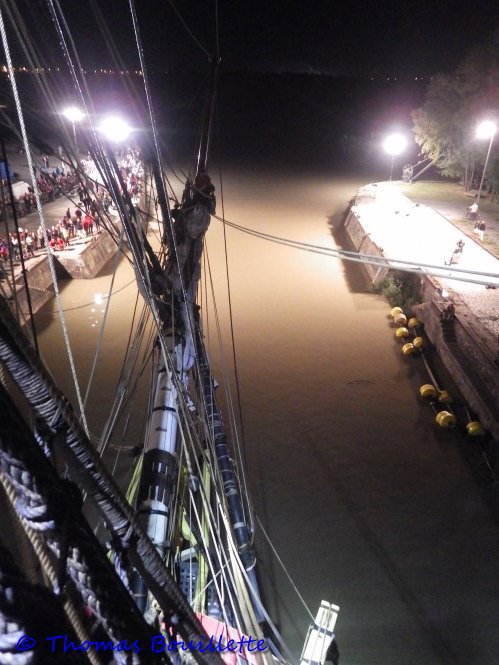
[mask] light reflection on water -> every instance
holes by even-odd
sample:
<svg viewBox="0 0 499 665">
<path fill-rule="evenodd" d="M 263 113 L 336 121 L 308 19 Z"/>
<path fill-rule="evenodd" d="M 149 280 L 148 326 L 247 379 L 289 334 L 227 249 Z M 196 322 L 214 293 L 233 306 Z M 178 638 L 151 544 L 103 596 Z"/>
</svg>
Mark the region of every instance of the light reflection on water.
<svg viewBox="0 0 499 665">
<path fill-rule="evenodd" d="M 499 580 L 498 564 L 488 556 L 477 571 L 475 543 L 481 538 L 480 551 L 493 551 L 498 542 L 469 473 L 451 440 L 434 436 L 431 412 L 417 402 L 416 393 L 421 380 L 415 361 L 402 358 L 387 319 L 388 305 L 378 296 L 353 290 L 350 269 L 335 259 L 263 241 L 227 228 L 227 237 L 233 315 L 250 480 L 255 506 L 286 566 L 314 613 L 322 597 L 342 606 L 337 628 L 343 665 L 466 663 L 467 641 L 461 627 L 446 618 L 449 607 L 463 613 L 474 589 L 463 590 L 462 571 L 473 566 L 476 586 L 491 589 L 491 580 Z M 326 246 L 334 245 L 328 219 L 343 212 L 361 182 L 305 176 L 290 177 L 232 172 L 224 181 L 225 215 L 231 221 L 274 234 Z M 114 391 L 128 337 L 136 293 L 131 268 L 123 261 L 117 273 L 102 351 L 88 405 L 88 416 L 92 431 L 100 431 Z M 105 308 L 96 307 L 93 294 L 108 294 L 111 275 L 106 274 L 91 282 L 75 281 L 64 287 L 62 296 L 83 389 L 87 382 Z M 309 620 L 280 570 L 275 565 L 271 574 L 279 591 L 279 599 L 262 572 L 273 615 L 297 655 Z M 231 357 L 222 224 L 214 219 L 206 239 L 226 355 Z M 63 390 L 73 396 L 59 328 L 45 311 L 38 318 L 44 325 L 40 343 Z M 204 312 L 206 337 L 221 383 L 222 378 L 213 308 Z M 138 440 L 145 398 L 131 408 L 132 418 L 123 441 L 133 446 Z M 479 662 L 491 665 L 486 648 L 495 638 L 486 633 Z M 469 631 L 480 621 L 467 615 Z M 449 520 L 456 528 L 444 529 Z"/>
</svg>

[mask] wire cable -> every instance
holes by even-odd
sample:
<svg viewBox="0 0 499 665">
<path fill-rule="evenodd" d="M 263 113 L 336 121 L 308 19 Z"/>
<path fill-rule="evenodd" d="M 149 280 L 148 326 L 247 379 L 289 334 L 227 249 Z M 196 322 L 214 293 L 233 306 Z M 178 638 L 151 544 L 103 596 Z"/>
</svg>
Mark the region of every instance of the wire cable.
<svg viewBox="0 0 499 665">
<path fill-rule="evenodd" d="M 75 365 L 70 343 L 68 331 L 63 311 L 53 258 L 49 248 L 47 233 L 40 195 L 39 189 L 36 185 L 36 178 L 22 110 L 9 48 L 5 28 L 2 12 L 0 8 L 0 32 L 7 62 L 7 66 L 9 74 L 25 150 L 30 174 L 34 187 L 34 193 L 38 212 L 45 241 L 50 271 L 60 320 L 74 384 L 82 423 L 85 432 L 88 437 L 89 431 L 87 423 Z"/>
<path fill-rule="evenodd" d="M 341 250 L 303 242 L 270 234 L 236 224 L 218 216 L 214 215 L 217 220 L 241 232 L 282 245 L 346 260 L 385 267 L 390 267 L 390 263 L 399 266 L 408 266 L 398 268 L 406 272 L 410 272 L 471 283 L 485 286 L 490 285 L 490 281 L 469 279 L 458 275 L 462 274 L 499 279 L 499 274 L 451 267 L 387 257 L 380 257 L 348 250 Z M 440 275 L 433 270 L 448 271 L 452 274 Z M 418 266 L 413 269 L 409 266 Z"/>
</svg>

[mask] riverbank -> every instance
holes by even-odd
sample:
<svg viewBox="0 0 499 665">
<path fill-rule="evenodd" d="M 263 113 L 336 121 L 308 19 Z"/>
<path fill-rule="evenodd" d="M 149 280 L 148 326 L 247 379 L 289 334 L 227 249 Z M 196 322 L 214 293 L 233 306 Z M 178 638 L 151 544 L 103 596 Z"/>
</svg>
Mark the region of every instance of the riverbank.
<svg viewBox="0 0 499 665">
<path fill-rule="evenodd" d="M 344 228 L 355 248 L 362 253 L 385 259 L 385 265 L 363 265 L 372 284 L 380 283 L 389 273 L 409 267 L 401 261 L 415 262 L 410 266 L 417 274 L 421 304 L 413 308 L 414 312 L 424 325 L 426 334 L 446 366 L 467 403 L 495 439 L 499 441 L 499 259 L 479 241 L 466 234 L 439 211 L 417 200 L 411 200 L 402 193 L 399 183 L 375 183 L 360 189 L 345 219 Z M 445 312 L 451 304 L 454 309 L 452 317 L 448 321 Z M 455 255 L 457 243 L 464 243 L 462 251 Z M 466 272 L 453 272 L 454 267 Z M 491 220 L 491 231 L 496 231 Z"/>
</svg>

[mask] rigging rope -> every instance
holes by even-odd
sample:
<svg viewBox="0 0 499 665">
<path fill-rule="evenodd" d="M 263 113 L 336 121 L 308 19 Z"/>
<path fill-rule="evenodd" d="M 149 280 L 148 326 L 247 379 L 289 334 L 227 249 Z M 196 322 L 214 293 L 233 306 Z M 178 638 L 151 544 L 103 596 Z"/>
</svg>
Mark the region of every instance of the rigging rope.
<svg viewBox="0 0 499 665">
<path fill-rule="evenodd" d="M 78 480 L 95 502 L 104 515 L 109 529 L 119 539 L 129 545 L 130 560 L 158 601 L 165 615 L 165 619 L 172 623 L 185 640 L 192 639 L 203 643 L 201 628 L 195 615 L 163 564 L 157 551 L 145 533 L 129 505 L 118 489 L 83 431 L 70 406 L 62 396 L 34 354 L 21 330 L 8 309 L 0 302 L 0 357 L 12 378 L 19 386 L 38 417 L 50 429 L 57 425 L 57 430 L 66 438 L 66 445 L 60 447 L 60 437 L 55 437 L 55 442 L 65 457 L 78 463 L 84 472 Z M 214 654 L 196 652 L 195 656 L 199 663 L 219 663 L 219 658 Z"/>
<path fill-rule="evenodd" d="M 154 634 L 152 628 L 147 625 L 135 605 L 132 598 L 122 584 L 102 549 L 81 514 L 81 497 L 75 485 L 60 479 L 31 434 L 4 388 L 0 386 L 0 400 L 4 415 L 0 424 L 0 467 L 2 476 L 7 478 L 16 495 L 15 506 L 22 519 L 22 523 L 42 537 L 42 541 L 55 556 L 57 561 L 54 591 L 59 594 L 65 586 L 67 572 L 81 598 L 82 604 L 90 607 L 111 638 L 117 642 L 129 639 L 131 635 L 146 645 Z M 151 658 L 150 654 L 140 656 L 134 653 L 134 663 L 147 663 Z M 157 657 L 157 663 L 164 662 L 163 657 Z"/>
<path fill-rule="evenodd" d="M 315 618 L 300 592 L 298 588 L 295 583 L 291 577 L 287 568 L 278 553 L 269 536 L 264 528 L 259 516 L 255 513 L 255 518 L 270 547 L 273 553 L 283 570 L 297 596 L 305 608 L 310 617 L 312 621 L 315 621 Z"/>
<path fill-rule="evenodd" d="M 429 264 L 422 262 L 383 256 L 383 257 L 361 253 L 357 251 L 343 250 L 309 243 L 266 233 L 230 221 L 223 216 L 211 215 L 224 225 L 258 238 L 286 246 L 345 260 L 384 267 L 389 267 L 391 262 L 398 265 L 400 270 L 417 274 L 421 274 L 486 286 L 490 285 L 490 281 L 483 280 L 467 279 L 459 275 L 474 275 L 481 277 L 499 278 L 499 274 L 495 273 L 435 264 Z M 439 270 L 450 274 L 438 274 L 429 270 Z M 415 269 L 401 267 L 403 266 L 415 266 Z"/>
<path fill-rule="evenodd" d="M 204 54 L 210 57 L 210 54 L 195 36 L 188 26 L 173 2 L 173 0 L 168 0 L 170 5 L 174 11 L 177 17 L 189 35 L 197 45 Z"/>
<path fill-rule="evenodd" d="M 237 467 L 242 476 L 243 486 L 238 482 L 241 494 L 246 503 L 246 510 L 243 509 L 249 522 L 251 533 L 254 531 L 254 527 L 249 495 L 247 479 L 247 466 L 243 447 L 238 432 L 233 399 L 226 364 L 223 357 L 225 357 L 222 336 L 221 325 L 218 313 L 218 309 L 215 296 L 215 292 L 208 252 L 206 247 L 206 255 L 207 271 L 209 276 L 217 337 L 221 360 L 221 367 L 224 378 L 225 390 L 227 397 L 227 405 L 237 454 L 239 463 Z M 237 376 L 236 378 L 236 390 L 237 388 Z M 240 408 L 239 400 L 238 404 Z"/>
<path fill-rule="evenodd" d="M 74 640 L 71 629 L 63 610 L 60 598 L 41 585 L 27 581 L 15 562 L 10 552 L 0 545 L 0 665 L 30 665 L 36 662 L 43 662 L 39 652 L 43 647 L 47 636 L 64 633 Z M 70 665 L 74 662 L 78 665 L 88 665 L 87 655 L 72 652 L 52 654 L 48 652 L 43 654 L 43 661 L 48 665 L 60 663 L 64 665 Z M 35 646 L 25 651 L 19 650 L 18 646 L 26 635 L 35 640 Z"/>
<path fill-rule="evenodd" d="M 464 277 L 460 277 L 459 274 L 467 274 L 494 278 L 498 278 L 499 274 L 451 267 L 393 258 L 376 256 L 347 250 L 340 250 L 312 244 L 269 234 L 236 224 L 218 216 L 212 215 L 219 221 L 241 232 L 269 241 L 299 249 L 351 261 L 387 267 L 393 262 L 402 266 L 418 266 L 418 269 L 401 267 L 400 270 L 420 274 L 425 274 L 446 279 L 450 279 L 483 285 L 489 285 L 490 281 L 468 279 Z M 422 268 L 434 269 L 458 274 L 441 275 L 426 269 L 423 273 Z"/>
<path fill-rule="evenodd" d="M 33 184 L 35 199 L 47 250 L 48 261 L 62 329 L 72 377 L 75 388 L 82 424 L 85 431 L 88 436 L 88 427 L 86 419 L 75 366 L 66 323 L 62 307 L 53 258 L 49 246 L 44 216 L 40 197 L 40 193 L 36 183 L 36 179 L 27 135 L 13 67 L 2 12 L 0 8 L 0 31 L 13 93 L 25 150 L 31 179 Z"/>
</svg>

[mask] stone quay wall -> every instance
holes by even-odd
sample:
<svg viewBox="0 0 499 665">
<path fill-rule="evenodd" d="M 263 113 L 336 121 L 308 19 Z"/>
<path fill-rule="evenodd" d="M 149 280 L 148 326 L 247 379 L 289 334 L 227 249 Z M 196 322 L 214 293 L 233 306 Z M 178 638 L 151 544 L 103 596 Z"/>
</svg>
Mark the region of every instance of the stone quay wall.
<svg viewBox="0 0 499 665">
<path fill-rule="evenodd" d="M 103 231 L 100 235 L 96 236 L 87 244 L 73 253 L 69 250 L 58 253 L 53 253 L 56 274 L 59 279 L 75 278 L 80 279 L 90 279 L 96 276 L 115 255 L 118 250 L 117 246 L 107 231 Z M 47 253 L 25 261 L 27 279 L 33 313 L 36 314 L 54 295 L 54 291 Z M 23 320 L 29 320 L 29 310 L 24 280 L 19 268 L 15 278 L 15 287 L 20 309 L 23 315 Z"/>
<path fill-rule="evenodd" d="M 376 257 L 383 257 L 383 249 L 371 238 L 371 234 L 366 232 L 354 211 L 349 208 L 344 224 L 344 228 L 349 238 L 356 250 L 364 254 L 372 255 Z M 365 263 L 361 266 L 367 274 L 368 278 L 372 284 L 376 284 L 386 278 L 390 269 L 388 262 L 385 267 Z"/>
<path fill-rule="evenodd" d="M 99 235 L 93 237 L 92 241 L 86 244 L 82 250 L 73 253 L 69 251 L 65 251 L 54 255 L 57 262 L 61 264 L 70 277 L 78 279 L 92 279 L 99 273 L 116 253 L 118 251 L 118 247 L 107 231 L 103 230 Z"/>
</svg>

